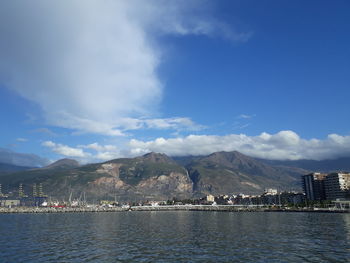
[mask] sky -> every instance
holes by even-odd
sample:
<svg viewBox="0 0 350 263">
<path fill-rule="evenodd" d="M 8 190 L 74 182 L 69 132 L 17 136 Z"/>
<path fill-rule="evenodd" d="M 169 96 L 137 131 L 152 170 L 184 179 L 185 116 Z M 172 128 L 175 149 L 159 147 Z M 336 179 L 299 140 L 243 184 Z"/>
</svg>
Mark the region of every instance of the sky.
<svg viewBox="0 0 350 263">
<path fill-rule="evenodd" d="M 242 0 L 181 0 L 177 1 L 155 0 L 99 0 L 25 1 L 0 1 L 0 121 L 1 125 L 0 148 L 5 152 L 34 154 L 52 161 L 62 158 L 72 158 L 84 163 L 106 161 L 115 158 L 141 155 L 151 151 L 165 153 L 172 156 L 205 155 L 217 151 L 238 151 L 253 157 L 280 160 L 314 159 L 319 160 L 350 156 L 350 106 L 350 2 L 345 0 L 266 0 L 262 1 Z"/>
</svg>

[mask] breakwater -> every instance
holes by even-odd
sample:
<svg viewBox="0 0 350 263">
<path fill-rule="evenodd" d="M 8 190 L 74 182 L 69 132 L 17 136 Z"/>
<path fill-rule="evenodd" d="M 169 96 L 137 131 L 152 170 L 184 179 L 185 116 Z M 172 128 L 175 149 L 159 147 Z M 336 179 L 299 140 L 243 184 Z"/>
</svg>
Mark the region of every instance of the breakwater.
<svg viewBox="0 0 350 263">
<path fill-rule="evenodd" d="M 0 208 L 0 213 L 71 213 L 92 212 L 116 212 L 127 211 L 128 209 L 129 208 L 115 207 L 110 208 L 102 207 L 57 207 L 59 208 L 53 207 L 13 207 L 11 208 Z"/>
<path fill-rule="evenodd" d="M 177 205 L 179 206 L 173 205 L 168 206 L 134 206 L 129 209 L 135 211 L 206 211 L 229 212 L 305 212 L 328 213 L 350 213 L 350 210 L 345 210 L 330 208 L 332 209 L 324 208 L 325 209 L 317 208 L 318 209 L 310 208 L 305 208 L 295 209 L 280 207 L 275 207 L 257 206 L 251 205 L 253 206 L 231 205 Z"/>
<path fill-rule="evenodd" d="M 322 209 L 306 208 L 295 209 L 275 207 L 251 206 L 223 205 L 169 205 L 165 206 L 141 206 L 119 207 L 104 207 L 100 206 L 84 207 L 14 207 L 10 208 L 0 207 L 0 213 L 72 213 L 95 212 L 114 212 L 137 211 L 206 211 L 229 212 L 299 212 L 334 213 L 350 213 L 350 210 L 343 210 L 331 208 L 327 209 L 327 208 Z"/>
<path fill-rule="evenodd" d="M 249 212 L 249 211 L 253 212 L 258 211 L 264 211 L 264 208 L 257 206 L 252 207 L 246 206 L 224 205 L 168 205 L 162 206 L 164 205 L 160 206 L 132 206 L 130 209 L 133 211 L 213 211 L 234 212 L 245 211 Z"/>
</svg>

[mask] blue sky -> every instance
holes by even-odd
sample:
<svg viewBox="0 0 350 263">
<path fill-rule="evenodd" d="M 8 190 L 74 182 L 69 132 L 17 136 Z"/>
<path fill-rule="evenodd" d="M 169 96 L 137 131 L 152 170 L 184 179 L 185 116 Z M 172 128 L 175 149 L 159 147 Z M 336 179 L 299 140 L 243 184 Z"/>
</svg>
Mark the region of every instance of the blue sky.
<svg viewBox="0 0 350 263">
<path fill-rule="evenodd" d="M 170 155 L 206 154 L 222 150 L 237 150 L 252 156 L 271 159 L 322 159 L 350 156 L 350 131 L 348 99 L 350 95 L 350 4 L 346 1 L 248 1 L 162 1 L 86 1 L 82 6 L 80 1 L 62 1 L 54 3 L 39 0 L 2 2 L 0 8 L 0 33 L 3 40 L 0 44 L 0 113 L 1 129 L 0 146 L 17 152 L 32 153 L 54 160 L 65 157 L 74 158 L 84 162 L 101 161 L 124 156 L 135 156 L 149 151 L 164 152 Z"/>
</svg>

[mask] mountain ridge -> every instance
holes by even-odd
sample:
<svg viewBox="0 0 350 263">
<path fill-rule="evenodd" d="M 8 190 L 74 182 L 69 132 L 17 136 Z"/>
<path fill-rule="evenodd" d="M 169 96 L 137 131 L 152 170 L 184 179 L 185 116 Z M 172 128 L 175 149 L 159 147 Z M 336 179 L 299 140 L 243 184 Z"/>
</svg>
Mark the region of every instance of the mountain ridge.
<svg viewBox="0 0 350 263">
<path fill-rule="evenodd" d="M 295 167 L 307 170 L 315 171 L 320 172 L 325 172 L 327 173 L 337 171 L 350 171 L 350 157 L 342 157 L 340 158 L 332 159 L 318 160 L 309 160 L 305 159 L 297 160 L 286 160 L 282 161 L 276 160 L 271 160 L 257 159 L 271 165 L 280 166 Z"/>
<path fill-rule="evenodd" d="M 245 155 L 236 151 L 231 152 L 216 152 L 209 155 L 194 159 L 186 165 L 193 183 L 194 190 L 197 195 L 210 194 L 219 194 L 231 192 L 234 188 L 235 192 L 261 193 L 266 188 L 272 187 L 281 189 L 281 188 L 293 190 L 300 188 L 300 173 L 286 169 L 273 167 Z"/>
<path fill-rule="evenodd" d="M 75 160 L 67 159 L 60 160 L 46 167 L 22 172 L 17 172 L 0 177 L 0 183 L 11 188 L 17 188 L 20 182 L 30 191 L 29 186 L 34 183 L 42 183 L 48 194 L 58 198 L 66 198 L 70 192 L 84 192 L 93 199 L 106 199 L 131 200 L 158 199 L 187 198 L 200 197 L 207 194 L 230 194 L 243 192 L 253 194 L 262 193 L 265 188 L 275 187 L 281 189 L 300 189 L 300 176 L 305 170 L 289 171 L 288 168 L 274 167 L 238 152 L 216 152 L 206 156 L 184 159 L 179 162 L 165 154 L 152 152 L 133 158 L 122 158 L 110 160 L 102 163 L 88 164 L 79 166 Z M 187 165 L 181 165 L 184 161 Z"/>
<path fill-rule="evenodd" d="M 18 185 L 22 183 L 26 191 L 31 191 L 30 186 L 35 183 L 42 183 L 46 193 L 56 198 L 67 198 L 70 192 L 80 193 L 85 192 L 92 200 L 109 199 L 115 199 L 127 201 L 134 200 L 163 200 L 175 198 L 195 198 L 210 194 L 235 194 L 239 193 L 254 194 L 261 194 L 267 188 L 276 188 L 280 190 L 301 190 L 301 183 L 300 176 L 313 171 L 297 167 L 298 162 L 281 162 L 255 159 L 236 151 L 229 152 L 221 151 L 204 156 L 170 157 L 165 154 L 152 152 L 133 158 L 119 158 L 100 163 L 81 165 L 75 160 L 65 158 L 57 161 L 45 167 L 7 173 L 0 173 L 0 183 L 8 189 L 18 189 Z M 322 164 L 322 162 L 313 162 L 313 164 Z M 295 166 L 288 166 L 284 164 L 292 164 Z"/>
</svg>

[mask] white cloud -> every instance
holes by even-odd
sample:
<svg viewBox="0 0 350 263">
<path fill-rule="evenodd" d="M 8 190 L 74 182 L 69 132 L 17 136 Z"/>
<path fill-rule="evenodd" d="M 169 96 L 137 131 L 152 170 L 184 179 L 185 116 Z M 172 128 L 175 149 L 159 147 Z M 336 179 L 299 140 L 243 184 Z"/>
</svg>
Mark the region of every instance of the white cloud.
<svg viewBox="0 0 350 263">
<path fill-rule="evenodd" d="M 123 118 L 115 119 L 114 124 L 110 124 L 86 119 L 70 118 L 62 119 L 61 123 L 64 123 L 64 126 L 73 129 L 79 130 L 79 127 L 85 127 L 85 131 L 74 132 L 75 134 L 84 133 L 88 131 L 94 133 L 98 134 L 102 134 L 110 136 L 124 136 L 126 131 L 132 130 L 145 129 L 158 129 L 165 130 L 188 131 L 196 131 L 201 130 L 205 128 L 205 126 L 197 124 L 189 118 L 183 117 L 175 117 L 173 118 L 161 118 L 147 119 L 143 118 L 139 119 L 135 118 Z"/>
<path fill-rule="evenodd" d="M 49 148 L 56 153 L 67 157 L 75 157 L 84 158 L 89 157 L 89 153 L 84 152 L 82 149 L 70 147 L 66 145 L 61 144 L 57 144 L 51 141 L 46 141 L 41 144 Z"/>
<path fill-rule="evenodd" d="M 235 122 L 232 127 L 232 129 L 237 130 L 243 129 L 248 127 L 252 124 L 248 123 L 244 123 L 244 124 L 239 122 Z"/>
<path fill-rule="evenodd" d="M 142 116 L 152 116 L 156 111 L 162 95 L 162 85 L 158 78 L 157 71 L 161 58 L 161 45 L 154 36 L 164 34 L 175 34 L 179 35 L 198 34 L 212 36 L 219 34 L 234 41 L 245 41 L 251 33 L 240 33 L 207 15 L 203 1 L 138 1 L 88 0 L 83 2 L 76 0 L 48 1 L 43 0 L 21 1 L 12 0 L 0 2 L 0 82 L 29 100 L 36 102 L 42 109 L 48 124 L 84 132 L 116 136 L 123 135 L 124 126 L 120 124 L 127 118 L 134 118 L 138 119 Z M 176 124 L 173 119 L 143 121 L 140 127 L 144 125 L 154 128 L 172 127 L 178 125 L 193 125 L 184 118 Z"/>
<path fill-rule="evenodd" d="M 165 153 L 173 156 L 196 155 L 204 155 L 219 151 L 238 151 L 250 156 L 254 157 L 278 160 L 288 160 L 309 159 L 318 160 L 349 156 L 350 154 L 350 136 L 344 136 L 333 134 L 329 135 L 326 139 L 322 140 L 312 139 L 309 140 L 300 138 L 294 131 L 282 131 L 275 134 L 263 133 L 258 136 L 250 136 L 243 134 L 232 134 L 224 136 L 206 135 L 192 135 L 182 138 L 172 138 L 168 139 L 160 138 L 150 141 L 131 140 L 129 144 L 131 154 L 136 155 L 146 153 L 152 151 Z"/>
<path fill-rule="evenodd" d="M 120 119 L 117 126 L 124 130 L 148 129 L 152 129 L 175 130 L 179 131 L 183 130 L 192 131 L 197 131 L 205 128 L 205 126 L 197 124 L 189 118 L 181 117 L 175 117 L 171 118 L 162 118 L 146 119 L 126 118 Z"/>
<path fill-rule="evenodd" d="M 100 145 L 100 144 L 96 142 L 86 145 L 79 145 L 78 148 L 93 150 L 95 152 L 90 154 L 90 159 L 85 161 L 105 161 L 121 157 L 121 152 L 120 154 L 119 148 L 114 145 Z"/>
<path fill-rule="evenodd" d="M 254 114 L 250 115 L 246 114 L 242 114 L 236 117 L 239 119 L 250 119 L 255 117 L 257 115 Z"/>
<path fill-rule="evenodd" d="M 344 136 L 333 134 L 322 140 L 316 139 L 304 139 L 299 137 L 299 135 L 292 131 L 281 131 L 275 134 L 262 133 L 257 136 L 250 136 L 243 134 L 231 134 L 223 136 L 209 135 L 191 135 L 181 138 L 160 138 L 150 141 L 142 141 L 134 139 L 130 140 L 124 148 L 108 144 L 103 146 L 97 142 L 85 145 L 79 145 L 75 147 L 68 146 L 49 141 L 44 142 L 42 145 L 48 147 L 58 154 L 65 156 L 78 158 L 82 163 L 91 162 L 105 161 L 117 158 L 138 156 L 152 151 L 164 153 L 173 156 L 200 155 L 205 155 L 220 151 L 238 151 L 249 156 L 254 157 L 275 160 L 296 160 L 303 159 L 322 160 L 350 156 L 350 136 Z"/>
<path fill-rule="evenodd" d="M 118 125 L 113 120 L 105 122 L 98 120 L 92 120 L 88 118 L 81 118 L 70 115 L 66 113 L 62 113 L 55 116 L 55 121 L 57 126 L 69 128 L 78 131 L 74 134 L 87 133 L 101 134 L 111 136 L 123 136 L 124 134 L 122 130 L 120 126 L 116 127 Z"/>
<path fill-rule="evenodd" d="M 98 152 L 109 151 L 116 151 L 119 149 L 116 146 L 112 145 L 101 145 L 95 142 L 95 143 L 90 144 L 86 145 L 80 145 L 77 147 L 81 148 L 90 149 L 94 150 Z"/>
<path fill-rule="evenodd" d="M 121 156 L 119 153 L 113 152 L 101 152 L 97 153 L 94 157 L 96 159 L 102 161 L 106 161 L 118 158 L 122 157 Z"/>
<path fill-rule="evenodd" d="M 37 129 L 33 130 L 30 132 L 40 133 L 45 135 L 54 137 L 58 135 L 49 129 L 47 128 L 39 128 Z"/>
<path fill-rule="evenodd" d="M 29 140 L 25 138 L 17 138 L 16 141 L 21 142 L 26 142 Z"/>
<path fill-rule="evenodd" d="M 144 121 L 148 128 L 164 129 L 185 130 L 200 130 L 206 127 L 194 123 L 191 119 L 187 118 L 183 118 L 178 117 L 180 118 L 176 118 L 156 119 L 149 119 Z"/>
<path fill-rule="evenodd" d="M 119 150 L 116 146 L 112 145 L 101 145 L 95 142 L 87 145 L 78 145 L 77 147 L 73 147 L 62 144 L 57 143 L 50 141 L 45 141 L 41 145 L 50 148 L 54 152 L 64 157 L 70 157 L 78 159 L 82 163 L 102 161 L 110 160 L 116 158 L 121 157 Z"/>
<path fill-rule="evenodd" d="M 83 1 L 57 1 L 51 2 L 39 1 L 13 1 L 1 3 L 0 14 L 0 32 L 3 40 L 0 45 L 1 58 L 1 81 L 5 80 L 8 87 L 15 90 L 24 97 L 38 103 L 42 108 L 49 124 L 79 130 L 95 133 L 102 133 L 110 135 L 120 135 L 120 132 L 113 129 L 113 120 L 123 115 L 136 114 L 149 114 L 148 110 L 153 104 L 157 104 L 161 94 L 161 85 L 155 73 L 159 59 L 153 50 L 143 30 L 127 12 L 130 5 L 127 1 Z"/>
</svg>

